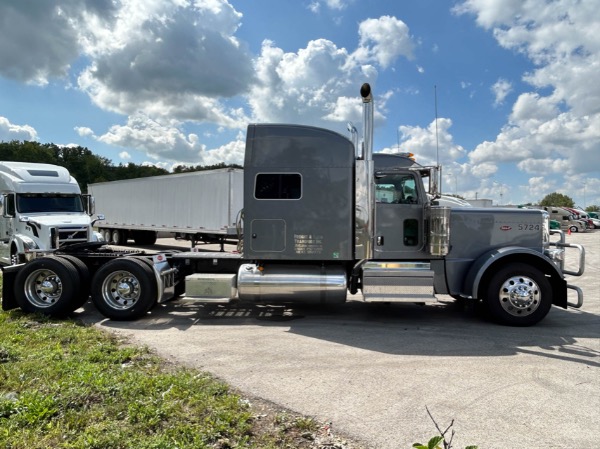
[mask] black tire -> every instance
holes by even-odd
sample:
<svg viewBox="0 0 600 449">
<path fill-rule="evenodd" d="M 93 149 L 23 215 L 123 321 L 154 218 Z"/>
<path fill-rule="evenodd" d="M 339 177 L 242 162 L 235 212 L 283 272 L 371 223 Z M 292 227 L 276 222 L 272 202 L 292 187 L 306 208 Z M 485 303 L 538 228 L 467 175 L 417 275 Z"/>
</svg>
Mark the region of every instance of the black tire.
<svg viewBox="0 0 600 449">
<path fill-rule="evenodd" d="M 577 233 L 579 230 L 577 226 L 572 226 L 571 225 L 570 230 L 572 233 Z"/>
<path fill-rule="evenodd" d="M 108 229 L 103 229 L 100 231 L 102 234 L 106 244 L 111 244 L 112 242 L 111 237 L 112 235 L 110 230 Z"/>
<path fill-rule="evenodd" d="M 539 269 L 523 263 L 514 263 L 499 269 L 492 277 L 487 287 L 484 301 L 492 319 L 501 324 L 513 326 L 530 326 L 542 320 L 548 313 L 552 305 L 552 289 L 549 281 Z"/>
<path fill-rule="evenodd" d="M 76 268 L 79 278 L 80 283 L 80 287 L 78 295 L 74 299 L 74 305 L 76 310 L 84 305 L 88 301 L 90 294 L 90 273 L 88 268 L 83 261 L 74 256 L 70 255 L 61 255 L 59 256 L 51 256 L 69 261 Z"/>
<path fill-rule="evenodd" d="M 112 229 L 111 239 L 111 243 L 117 245 L 121 246 L 125 246 L 127 243 L 128 238 L 127 235 L 127 231 L 122 229 L 114 229 L 113 231 Z"/>
<path fill-rule="evenodd" d="M 71 313 L 79 307 L 77 300 L 80 289 L 80 280 L 77 270 L 73 264 L 67 260 L 54 257 L 43 257 L 27 263 L 18 273 L 15 279 L 14 289 L 15 299 L 20 308 L 24 311 L 30 313 L 40 313 L 54 317 L 63 317 Z"/>
<path fill-rule="evenodd" d="M 136 245 L 155 245 L 157 238 L 157 233 L 153 231 L 137 231 L 133 233 L 133 238 Z"/>
<path fill-rule="evenodd" d="M 157 300 L 158 294 L 157 282 L 152 269 L 147 262 L 134 258 L 119 258 L 111 261 L 102 266 L 93 277 L 91 289 L 91 298 L 97 309 L 105 316 L 114 320 L 134 320 L 143 316 L 153 307 Z"/>
</svg>

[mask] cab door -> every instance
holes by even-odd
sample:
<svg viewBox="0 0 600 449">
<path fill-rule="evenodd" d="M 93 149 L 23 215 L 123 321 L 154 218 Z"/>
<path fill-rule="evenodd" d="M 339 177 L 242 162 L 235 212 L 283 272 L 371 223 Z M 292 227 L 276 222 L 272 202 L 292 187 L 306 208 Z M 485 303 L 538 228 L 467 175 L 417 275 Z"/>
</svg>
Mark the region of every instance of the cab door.
<svg viewBox="0 0 600 449">
<path fill-rule="evenodd" d="M 375 230 L 374 253 L 376 259 L 403 259 L 422 255 L 425 247 L 424 230 L 424 219 L 423 214 L 426 195 L 421 186 L 416 174 L 411 172 L 402 173 L 377 173 L 375 183 Z"/>
</svg>

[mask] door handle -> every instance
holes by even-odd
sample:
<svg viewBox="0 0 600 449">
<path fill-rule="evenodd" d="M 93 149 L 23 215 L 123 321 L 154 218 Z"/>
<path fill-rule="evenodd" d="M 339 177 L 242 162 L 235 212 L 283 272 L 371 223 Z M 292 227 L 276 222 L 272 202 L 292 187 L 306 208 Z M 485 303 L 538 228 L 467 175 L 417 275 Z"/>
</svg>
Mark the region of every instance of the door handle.
<svg viewBox="0 0 600 449">
<path fill-rule="evenodd" d="M 384 242 L 384 237 L 382 236 L 377 236 L 376 240 L 377 246 L 383 246 Z"/>
</svg>

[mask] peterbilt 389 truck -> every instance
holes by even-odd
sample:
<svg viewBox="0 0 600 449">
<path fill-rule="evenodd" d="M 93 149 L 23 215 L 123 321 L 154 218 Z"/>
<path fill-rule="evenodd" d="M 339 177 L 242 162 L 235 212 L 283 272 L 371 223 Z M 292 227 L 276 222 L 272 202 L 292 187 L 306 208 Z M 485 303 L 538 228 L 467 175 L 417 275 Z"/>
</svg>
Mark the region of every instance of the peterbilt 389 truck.
<svg viewBox="0 0 600 449">
<path fill-rule="evenodd" d="M 373 102 L 369 84 L 361 86 L 364 114 L 363 145 L 334 132 L 309 126 L 274 124 L 249 124 L 245 150 L 241 252 L 119 253 L 109 246 L 80 245 L 4 270 L 3 307 L 56 315 L 69 314 L 90 296 L 96 308 L 108 318 L 126 321 L 144 316 L 156 304 L 180 297 L 202 303 L 265 303 L 270 305 L 293 303 L 342 303 L 353 297 L 358 301 L 391 303 L 398 302 L 425 303 L 436 300 L 437 293 L 482 303 L 498 323 L 521 326 L 533 325 L 545 317 L 552 305 L 564 308 L 583 306 L 583 292 L 566 281 L 565 275 L 579 276 L 584 272 L 584 247 L 565 243 L 564 233 L 556 231 L 559 240 L 551 241 L 548 213 L 540 210 L 477 208 L 449 208 L 437 204 L 440 169 L 432 166 L 422 166 L 403 155 L 373 153 Z M 566 271 L 564 257 L 567 248 L 579 255 L 575 269 Z M 569 289 L 577 299 L 569 300 Z"/>
</svg>

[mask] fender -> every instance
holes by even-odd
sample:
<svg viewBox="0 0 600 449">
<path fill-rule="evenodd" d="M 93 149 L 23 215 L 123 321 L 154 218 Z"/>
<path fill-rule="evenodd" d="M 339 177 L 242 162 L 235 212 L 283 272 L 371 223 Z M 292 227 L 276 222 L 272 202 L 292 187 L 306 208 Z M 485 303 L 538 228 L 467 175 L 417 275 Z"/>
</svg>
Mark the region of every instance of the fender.
<svg viewBox="0 0 600 449">
<path fill-rule="evenodd" d="M 38 245 L 31 237 L 21 234 L 16 234 L 11 237 L 9 244 L 9 248 L 12 248 L 13 243 L 16 246 L 18 254 L 24 254 L 32 250 L 39 249 Z"/>
<path fill-rule="evenodd" d="M 489 269 L 511 260 L 525 261 L 530 263 L 535 260 L 535 267 L 542 269 L 551 276 L 551 282 L 553 286 L 553 303 L 558 306 L 565 308 L 567 307 L 567 301 L 566 282 L 559 268 L 541 253 L 529 248 L 513 246 L 498 248 L 485 252 L 474 261 L 465 279 L 464 289 L 468 296 L 476 298 L 480 298 L 480 288 L 485 287 L 484 282 Z"/>
</svg>

